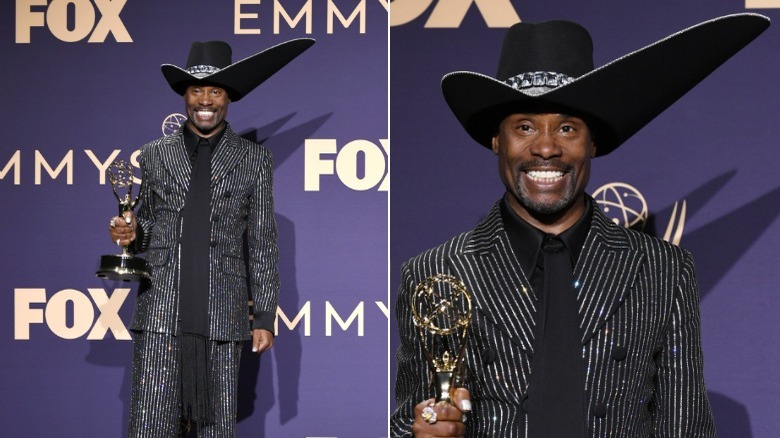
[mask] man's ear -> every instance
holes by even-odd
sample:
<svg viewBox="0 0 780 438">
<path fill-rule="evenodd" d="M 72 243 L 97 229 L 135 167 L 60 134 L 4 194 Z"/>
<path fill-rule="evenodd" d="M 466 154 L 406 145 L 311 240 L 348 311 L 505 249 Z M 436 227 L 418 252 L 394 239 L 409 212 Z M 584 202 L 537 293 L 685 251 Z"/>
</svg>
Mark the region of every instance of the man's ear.
<svg viewBox="0 0 780 438">
<path fill-rule="evenodd" d="M 493 152 L 493 153 L 497 155 L 499 150 L 499 143 L 498 134 L 497 134 L 491 138 L 491 148 Z"/>
</svg>

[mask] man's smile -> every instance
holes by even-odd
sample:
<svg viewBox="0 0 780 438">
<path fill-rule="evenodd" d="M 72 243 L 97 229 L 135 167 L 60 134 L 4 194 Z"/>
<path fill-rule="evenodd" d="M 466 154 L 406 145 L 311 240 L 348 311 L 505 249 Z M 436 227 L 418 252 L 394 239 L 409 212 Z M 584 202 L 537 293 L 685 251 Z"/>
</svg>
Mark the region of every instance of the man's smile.
<svg viewBox="0 0 780 438">
<path fill-rule="evenodd" d="M 556 170 L 530 170 L 525 173 L 531 180 L 538 183 L 549 184 L 554 183 L 560 181 L 564 177 L 565 173 L 564 171 Z"/>
</svg>

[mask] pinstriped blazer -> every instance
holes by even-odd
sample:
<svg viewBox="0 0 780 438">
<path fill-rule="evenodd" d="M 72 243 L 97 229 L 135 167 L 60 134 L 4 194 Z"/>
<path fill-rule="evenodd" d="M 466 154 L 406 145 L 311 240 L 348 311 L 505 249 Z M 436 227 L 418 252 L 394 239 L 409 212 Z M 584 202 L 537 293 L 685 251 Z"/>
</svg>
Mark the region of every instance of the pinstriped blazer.
<svg viewBox="0 0 780 438">
<path fill-rule="evenodd" d="M 255 327 L 273 330 L 279 285 L 277 236 L 272 197 L 273 166 L 270 152 L 262 146 L 240 137 L 228 125 L 212 157 L 211 170 L 211 235 L 208 249 L 210 258 L 210 280 L 208 309 L 210 338 L 216 340 L 246 340 L 250 333 L 247 283 L 254 301 Z M 144 252 L 153 277 L 151 283 L 139 290 L 131 329 L 176 334 L 178 327 L 179 268 L 181 247 L 179 241 L 182 230 L 182 212 L 192 167 L 183 142 L 183 126 L 175 132 L 141 147 L 140 160 L 143 178 L 137 220 L 142 232 L 135 249 Z M 243 254 L 244 232 L 248 243 L 248 264 Z"/>
<path fill-rule="evenodd" d="M 692 257 L 688 252 L 661 240 L 615 225 L 594 204 L 591 227 L 575 268 L 585 382 L 585 410 L 581 414 L 591 437 L 712 437 L 715 433 L 711 411 L 703 379 L 698 290 Z M 423 358 L 409 305 L 410 294 L 421 280 L 436 273 L 449 273 L 461 279 L 472 294 L 474 306 L 465 361 L 468 369 L 467 386 L 471 392 L 473 412 L 467 423 L 467 437 L 526 437 L 527 416 L 523 409 L 532 368 L 534 314 L 537 301 L 526 274 L 522 272 L 510 245 L 497 202 L 488 215 L 476 228 L 404 263 L 396 310 L 401 341 L 397 354 L 396 409 L 391 418 L 391 437 L 410 436 L 414 405 L 434 395 L 429 389 L 428 367 Z"/>
</svg>

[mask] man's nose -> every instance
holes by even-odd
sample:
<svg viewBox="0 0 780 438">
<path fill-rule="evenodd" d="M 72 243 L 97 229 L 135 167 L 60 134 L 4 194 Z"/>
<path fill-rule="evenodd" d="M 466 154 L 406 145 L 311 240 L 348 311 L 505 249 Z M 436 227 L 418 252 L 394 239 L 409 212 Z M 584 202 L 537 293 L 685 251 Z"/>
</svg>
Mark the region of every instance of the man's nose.
<svg viewBox="0 0 780 438">
<path fill-rule="evenodd" d="M 557 143 L 553 132 L 542 131 L 532 145 L 531 152 L 535 155 L 545 159 L 547 159 L 561 155 L 561 148 Z"/>
<path fill-rule="evenodd" d="M 210 105 L 213 103 L 213 99 L 209 92 L 205 92 L 207 93 L 203 93 L 199 96 L 198 103 L 201 105 Z"/>
</svg>

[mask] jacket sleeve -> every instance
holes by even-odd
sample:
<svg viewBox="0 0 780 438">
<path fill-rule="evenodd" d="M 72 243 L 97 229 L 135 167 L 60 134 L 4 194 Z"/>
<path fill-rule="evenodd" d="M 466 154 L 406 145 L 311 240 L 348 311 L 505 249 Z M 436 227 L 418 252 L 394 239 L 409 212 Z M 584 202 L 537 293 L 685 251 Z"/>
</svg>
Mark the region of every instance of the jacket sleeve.
<svg viewBox="0 0 780 438">
<path fill-rule="evenodd" d="M 692 256 L 685 250 L 682 260 L 680 275 L 665 341 L 655 358 L 658 372 L 656 378 L 656 393 L 654 407 L 654 437 L 715 437 L 715 429 L 710 405 L 704 383 L 700 325 L 699 293 Z"/>
<path fill-rule="evenodd" d="M 140 156 L 140 166 L 142 174 L 142 180 L 139 195 L 139 208 L 136 215 L 137 226 L 136 233 L 136 239 L 134 245 L 134 251 L 137 253 L 145 252 L 149 247 L 150 239 L 155 222 L 154 211 L 154 194 L 151 188 L 152 184 L 146 180 L 146 176 L 152 172 L 147 172 L 149 148 L 142 148 Z"/>
<path fill-rule="evenodd" d="M 279 285 L 277 231 L 274 213 L 273 190 L 273 164 L 270 152 L 264 149 L 265 154 L 261 159 L 261 166 L 257 180 L 252 192 L 248 214 L 248 263 L 252 297 L 254 302 L 253 329 L 261 328 L 273 332 L 278 298 Z"/>
<path fill-rule="evenodd" d="M 402 267 L 402 281 L 398 294 L 396 304 L 396 313 L 401 343 L 396 353 L 397 367 L 397 373 L 395 385 L 396 411 L 391 415 L 390 424 L 390 434 L 392 438 L 413 436 L 411 428 L 414 421 L 414 408 L 418 403 L 433 397 L 429 382 L 429 370 L 428 365 L 424 358 L 418 334 L 413 322 L 410 304 L 410 296 L 415 286 L 410 270 L 409 262 Z"/>
</svg>

